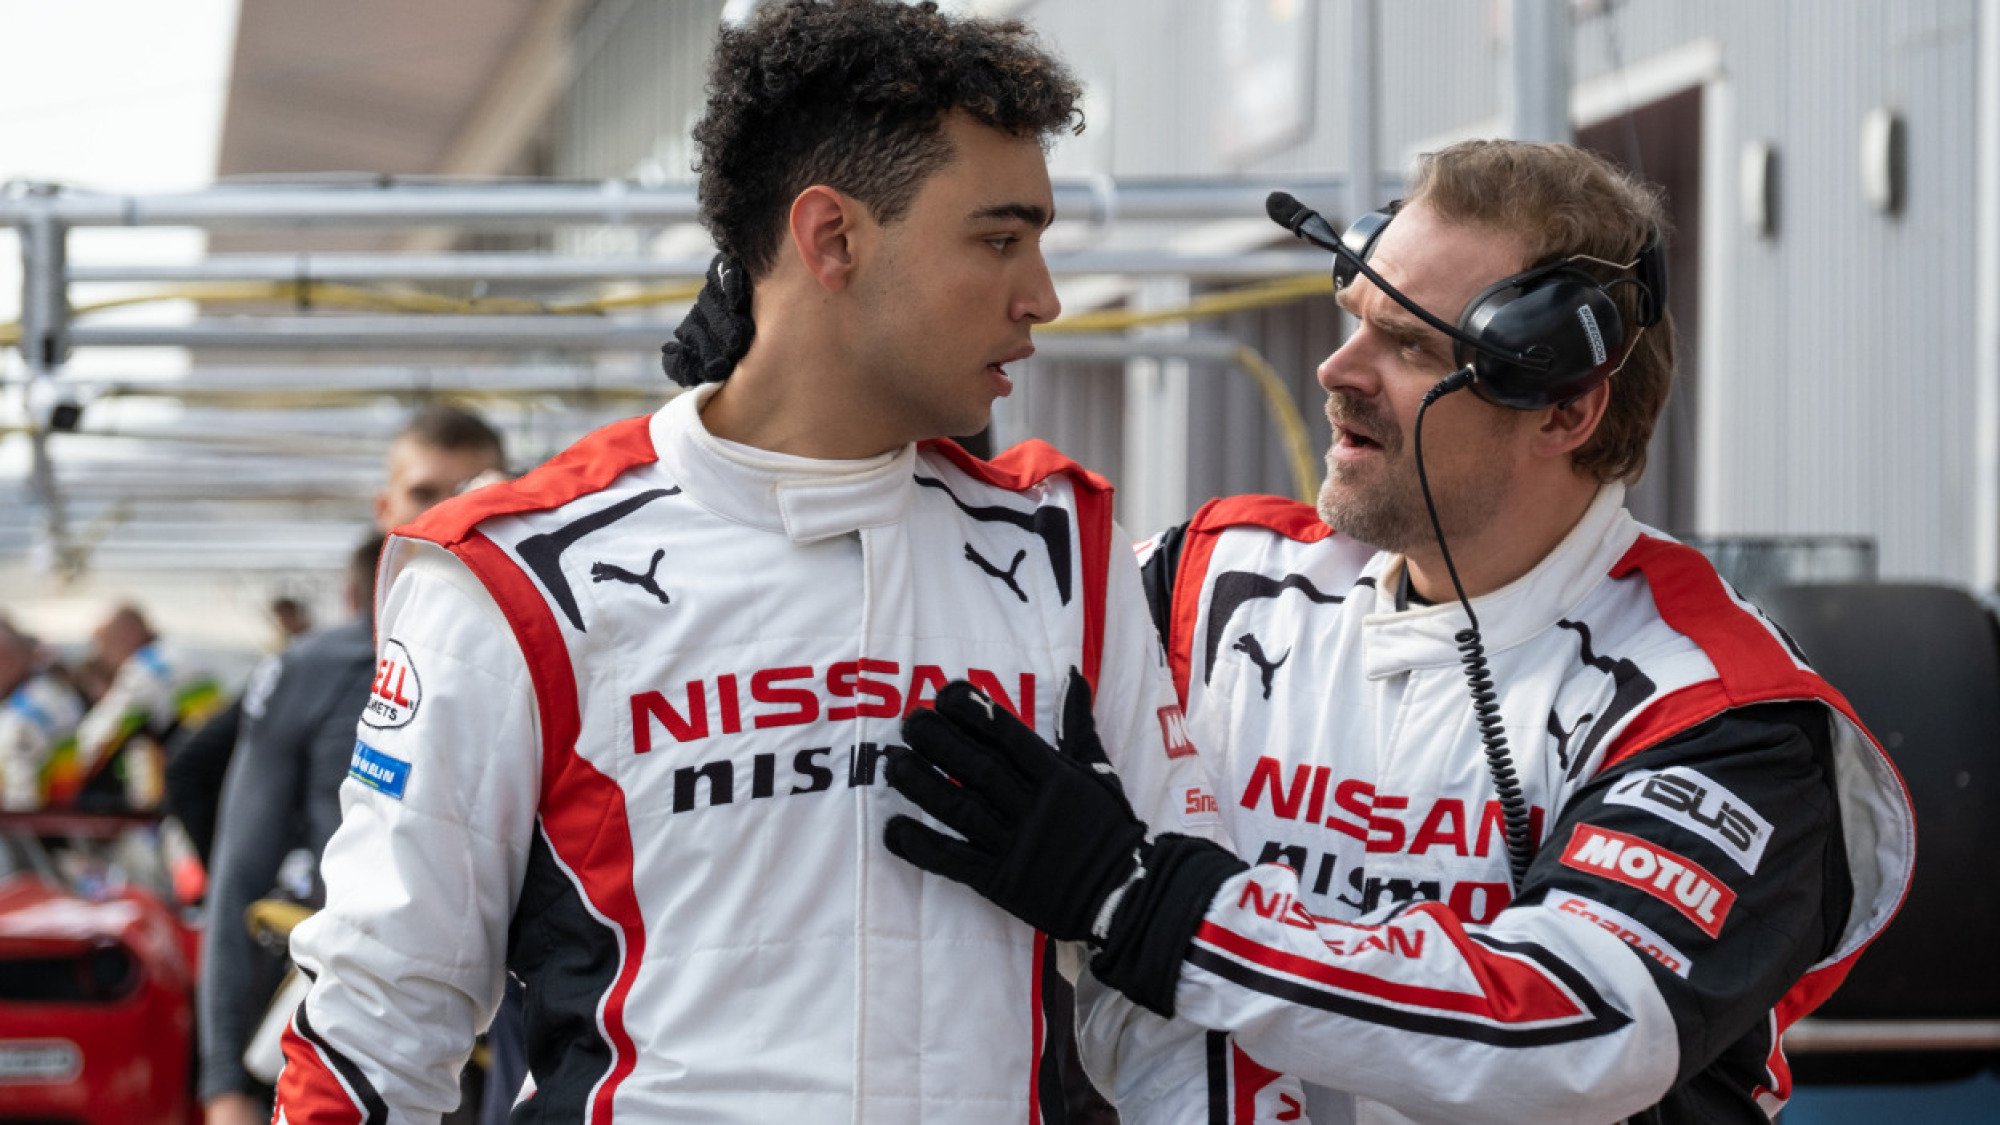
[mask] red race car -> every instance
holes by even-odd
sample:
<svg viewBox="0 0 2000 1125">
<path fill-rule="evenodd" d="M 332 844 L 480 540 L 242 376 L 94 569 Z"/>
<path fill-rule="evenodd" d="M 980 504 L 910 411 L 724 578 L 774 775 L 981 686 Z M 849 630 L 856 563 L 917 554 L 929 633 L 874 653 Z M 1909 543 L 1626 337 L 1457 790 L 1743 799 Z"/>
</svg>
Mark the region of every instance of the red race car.
<svg viewBox="0 0 2000 1125">
<path fill-rule="evenodd" d="M 0 1120 L 193 1125 L 203 1118 L 194 1094 L 194 988 L 198 933 L 183 921 L 163 872 L 155 828 L 145 819 L 73 815 L 29 814 L 0 817 Z"/>
</svg>

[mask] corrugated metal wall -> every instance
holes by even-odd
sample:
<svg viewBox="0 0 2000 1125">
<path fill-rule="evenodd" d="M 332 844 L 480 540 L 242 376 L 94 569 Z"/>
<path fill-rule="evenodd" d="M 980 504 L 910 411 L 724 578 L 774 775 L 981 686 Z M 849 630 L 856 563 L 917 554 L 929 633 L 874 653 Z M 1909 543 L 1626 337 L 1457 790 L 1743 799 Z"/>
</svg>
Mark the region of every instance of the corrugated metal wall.
<svg viewBox="0 0 2000 1125">
<path fill-rule="evenodd" d="M 1578 6 L 1574 79 L 1610 97 L 1659 98 L 1657 62 L 1696 43 L 1712 44 L 1719 63 L 1705 75 L 1708 137 L 1686 140 L 1720 159 L 1703 176 L 1704 292 L 1697 512 L 1691 531 L 1733 534 L 1868 534 L 1878 539 L 1883 574 L 1970 581 L 1974 557 L 1968 535 L 1974 413 L 1973 240 L 1977 0 L 1632 0 Z M 1041 0 L 1000 6 L 1032 22 L 1092 88 L 1090 131 L 1054 150 L 1054 170 L 1126 177 L 1264 172 L 1336 175 L 1346 166 L 1346 2 L 1304 0 Z M 598 2 L 583 19 L 620 21 L 578 80 L 559 131 L 558 164 L 566 175 L 629 174 L 649 159 L 673 173 L 685 168 L 685 135 L 700 93 L 699 65 L 721 5 Z M 1391 172 L 1427 142 L 1500 126 L 1508 5 L 1460 0 L 1381 0 L 1379 12 L 1382 93 L 1379 162 Z M 1273 150 L 1232 158 L 1218 111 L 1235 87 L 1216 45 L 1251 4 L 1285 10 L 1293 3 L 1311 7 L 1310 116 L 1297 140 Z M 1243 378 L 1197 364 L 1188 374 L 1184 476 L 1165 492 L 1185 509 L 1223 491 L 1292 491 L 1275 430 Z M 1035 364 L 1005 415 L 1005 436 L 1038 432 L 1115 477 L 1129 464 L 1160 474 L 1165 458 L 1135 459 L 1132 447 L 1178 431 L 1120 428 L 1138 366 Z M 1259 345 L 1294 385 L 1318 443 L 1325 437 L 1312 370 L 1339 330 L 1323 302 L 1207 326 Z M 1858 153 L 1862 115 L 1879 105 L 1898 109 L 1908 122 L 1907 200 L 1901 216 L 1879 215 L 1862 199 Z M 1739 153 L 1753 139 L 1775 144 L 1780 159 L 1779 230 L 1768 240 L 1745 230 L 1735 189 Z"/>
</svg>

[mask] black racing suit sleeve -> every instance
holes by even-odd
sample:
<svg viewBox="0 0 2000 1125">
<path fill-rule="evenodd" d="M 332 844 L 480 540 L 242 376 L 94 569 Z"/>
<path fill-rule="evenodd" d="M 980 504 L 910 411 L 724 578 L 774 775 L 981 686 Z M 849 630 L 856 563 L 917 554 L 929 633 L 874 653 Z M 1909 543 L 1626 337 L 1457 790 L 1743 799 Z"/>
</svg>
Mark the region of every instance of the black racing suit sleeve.
<svg viewBox="0 0 2000 1125">
<path fill-rule="evenodd" d="M 1152 620 L 1164 651 L 1172 652 L 1173 647 L 1170 635 L 1174 590 L 1188 525 L 1182 524 L 1169 528 L 1157 537 L 1157 546 L 1141 565 L 1142 584 Z"/>
<path fill-rule="evenodd" d="M 1827 710 L 1819 703 L 1785 701 L 1733 709 L 1620 763 L 1589 782 L 1571 798 L 1529 871 L 1523 902 L 1563 890 L 1605 903 L 1643 923 L 1688 956 L 1686 976 L 1635 950 L 1652 974 L 1675 1022 L 1681 1054 L 1676 1082 L 1663 1102 L 1634 1121 L 1767 1120 L 1754 1100 L 1772 1047 L 1770 1011 L 1807 969 L 1833 952 L 1851 907 L 1852 891 L 1838 811 Z M 1699 864 L 1735 895 L 1714 937 L 1663 898 L 1565 862 L 1566 851 L 1584 825 L 1636 837 Z M 1761 852 L 1746 871 L 1745 851 L 1731 840 L 1761 839 Z M 1748 803 L 1747 815 L 1731 817 L 1734 802 Z"/>
<path fill-rule="evenodd" d="M 166 809 L 181 822 L 205 867 L 209 864 L 224 780 L 244 720 L 243 698 L 239 695 L 208 721 L 190 731 L 185 731 L 175 742 L 165 768 Z"/>
</svg>

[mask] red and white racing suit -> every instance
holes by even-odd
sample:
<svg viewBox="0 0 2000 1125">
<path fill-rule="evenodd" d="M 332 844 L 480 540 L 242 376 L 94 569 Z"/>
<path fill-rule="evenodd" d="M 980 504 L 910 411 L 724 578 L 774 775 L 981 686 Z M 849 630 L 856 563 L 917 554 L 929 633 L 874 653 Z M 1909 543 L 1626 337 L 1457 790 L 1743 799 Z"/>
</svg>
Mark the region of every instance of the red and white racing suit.
<svg viewBox="0 0 2000 1125">
<path fill-rule="evenodd" d="M 1523 888 L 1511 896 L 1501 814 L 1454 637 L 1466 618 L 1456 603 L 1398 609 L 1403 561 L 1331 532 L 1309 507 L 1268 497 L 1227 498 L 1141 547 L 1148 588 L 1195 739 L 1213 767 L 1229 832 L 1253 868 L 1224 884 L 1192 943 L 1176 993 L 1176 1016 L 1232 1032 L 1253 1056 L 1305 1079 L 1313 1121 L 1737 1121 L 1774 1115 L 1791 1091 L 1780 1035 L 1828 995 L 1899 905 L 1913 863 L 1913 819 L 1898 777 L 1844 700 L 1807 667 L 1782 633 L 1729 590 L 1702 556 L 1635 523 L 1612 484 L 1552 554 L 1514 584 L 1474 600 L 1505 730 L 1539 843 Z"/>
<path fill-rule="evenodd" d="M 698 419 L 710 386 L 596 433 L 532 474 L 443 504 L 389 542 L 381 571 L 377 678 L 342 795 L 344 819 L 322 859 L 329 905 L 294 934 L 293 956 L 316 980 L 287 1037 L 279 1109 L 289 1123 L 432 1120 L 458 1102 L 457 1072 L 501 998 L 503 965 L 526 982 L 528 1050 L 536 1090 L 515 1121 L 1059 1122 L 1070 1009 L 1058 962 L 1072 956 L 966 889 L 895 859 L 879 844 L 887 817 L 916 810 L 881 781 L 882 749 L 900 738 L 901 717 L 962 676 L 1051 736 L 1074 668 L 1092 685 L 1102 740 L 1136 806 L 1161 824 L 1217 835 L 1208 775 L 1182 732 L 1175 696 L 1102 481 L 1036 444 L 985 465 L 948 443 L 927 443 L 864 462 L 813 462 L 718 442 Z M 1244 1108 L 1284 1113 L 1283 1086 L 1215 1046 L 1213 1035 L 1154 1017 L 1085 979 L 1083 1055 L 1130 1120 L 1209 1121 L 1211 1081 L 1240 1083 Z"/>
</svg>

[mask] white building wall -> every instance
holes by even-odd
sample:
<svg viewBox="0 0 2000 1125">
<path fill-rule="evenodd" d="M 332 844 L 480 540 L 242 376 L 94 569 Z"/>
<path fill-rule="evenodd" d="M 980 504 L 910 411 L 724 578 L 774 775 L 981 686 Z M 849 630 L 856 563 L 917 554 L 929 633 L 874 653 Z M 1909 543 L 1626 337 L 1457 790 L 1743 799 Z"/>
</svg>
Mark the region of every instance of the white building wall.
<svg viewBox="0 0 2000 1125">
<path fill-rule="evenodd" d="M 1592 116 L 1673 92 L 1661 82 L 1700 82 L 1706 89 L 1701 196 L 1704 302 L 1696 512 L 1689 533 L 1782 535 L 1864 534 L 1877 540 L 1882 575 L 1971 582 L 1974 572 L 1974 194 L 1978 0 L 1632 0 L 1611 4 L 1579 3 L 1573 50 L 1578 102 Z M 1129 178 L 1254 172 L 1338 176 L 1346 166 L 1346 0 L 1310 0 L 1309 104 L 1296 137 L 1269 151 L 1232 155 L 1220 122 L 1242 79 L 1224 57 L 1231 19 L 1274 7 L 1263 0 L 992 0 L 968 5 L 1027 18 L 1090 86 L 1089 131 L 1056 147 L 1053 169 Z M 1236 491 L 1293 492 L 1274 428 L 1241 377 L 1191 364 L 1184 421 L 1120 405 L 1121 388 L 1097 374 L 1063 387 L 1062 364 L 1035 364 L 1031 399 L 1006 415 L 1008 435 L 1043 432 L 1116 479 L 1124 469 L 1148 475 L 1120 486 L 1175 497 L 1180 512 L 1147 503 L 1146 518 L 1176 518 L 1210 495 Z M 602 0 L 585 14 L 613 11 L 623 22 L 579 81 L 558 147 L 563 171 L 581 175 L 626 174 L 643 165 L 679 173 L 719 3 L 653 4 Z M 1421 146 L 1498 129 L 1509 17 L 1504 1 L 1380 0 L 1380 166 L 1397 173 Z M 1337 337 L 1328 304 L 1322 302 L 1220 325 L 1272 354 L 1323 442 L 1312 366 Z M 1862 115 L 1880 105 L 1901 111 L 1908 127 L 1906 202 L 1898 217 L 1872 211 L 1862 197 L 1858 158 Z M 1769 141 L 1780 155 L 1779 229 L 1768 239 L 1746 231 L 1735 187 L 1745 143 Z M 1181 455 L 1138 457 L 1134 446 L 1182 431 Z M 1101 421 L 1121 414 L 1151 428 L 1113 433 Z M 1339 199 L 1309 199 L 1334 215 Z"/>
</svg>

